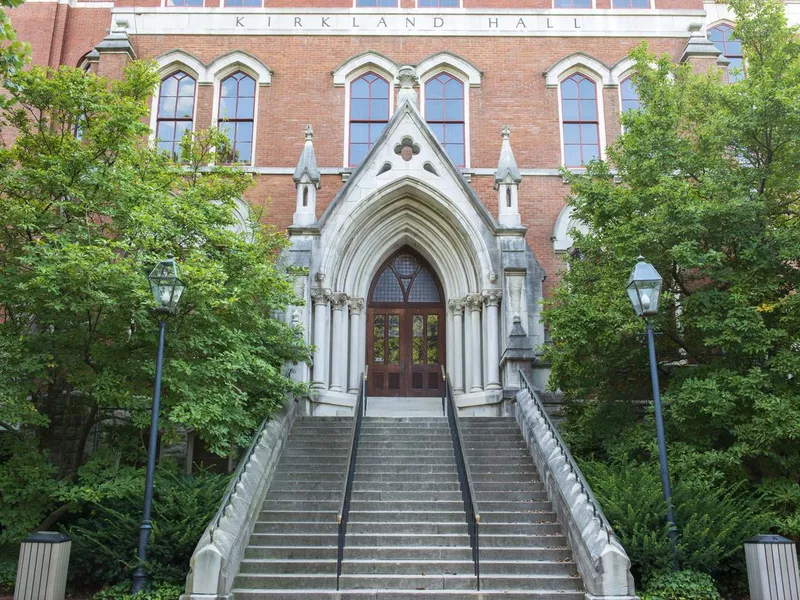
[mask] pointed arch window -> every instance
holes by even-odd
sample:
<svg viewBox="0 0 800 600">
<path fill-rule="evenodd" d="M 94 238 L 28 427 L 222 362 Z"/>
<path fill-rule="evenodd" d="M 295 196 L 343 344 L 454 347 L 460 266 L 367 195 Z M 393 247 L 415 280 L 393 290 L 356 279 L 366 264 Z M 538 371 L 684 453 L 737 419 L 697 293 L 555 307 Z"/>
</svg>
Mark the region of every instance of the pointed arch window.
<svg viewBox="0 0 800 600">
<path fill-rule="evenodd" d="M 162 79 L 159 92 L 156 133 L 159 148 L 167 152 L 176 160 L 180 157 L 180 142 L 186 132 L 193 130 L 193 123 L 196 83 L 194 78 L 182 71 L 178 71 Z"/>
<path fill-rule="evenodd" d="M 575 73 L 562 81 L 560 85 L 564 152 L 564 164 L 568 167 L 580 167 L 600 156 L 599 129 L 599 114 L 597 100 L 597 91 L 595 82 L 580 73 Z"/>
<path fill-rule="evenodd" d="M 262 7 L 262 0 L 224 0 L 224 7 Z"/>
<path fill-rule="evenodd" d="M 201 0 L 166 0 L 166 6 L 175 7 L 203 7 L 205 1 Z"/>
<path fill-rule="evenodd" d="M 425 84 L 425 116 L 427 122 L 442 145 L 457 167 L 465 167 L 465 117 L 464 86 L 463 82 L 447 73 L 442 73 L 430 79 Z"/>
<path fill-rule="evenodd" d="M 733 36 L 734 29 L 732 26 L 722 23 L 708 30 L 708 38 L 729 61 L 728 69 L 729 77 L 729 81 L 733 82 L 738 81 L 744 78 L 744 67 L 741 41 Z M 734 70 L 738 70 L 735 75 L 730 72 Z"/>
<path fill-rule="evenodd" d="M 357 0 L 356 5 L 358 7 L 397 7 L 397 0 Z"/>
<path fill-rule="evenodd" d="M 255 80 L 240 70 L 221 81 L 220 89 L 218 127 L 220 131 L 226 134 L 230 142 L 230 155 L 224 158 L 230 162 L 251 163 L 253 144 L 255 104 Z"/>
<path fill-rule="evenodd" d="M 639 110 L 641 105 L 636 86 L 630 76 L 621 82 L 620 87 L 621 108 L 621 112 L 625 113 L 630 110 Z"/>
<path fill-rule="evenodd" d="M 413 303 L 432 304 L 441 302 L 441 295 L 435 277 L 426 265 L 409 252 L 399 254 L 387 264 L 375 283 L 370 298 L 371 303 L 397 304 L 404 303 Z"/>
<path fill-rule="evenodd" d="M 349 130 L 349 166 L 354 167 L 359 165 L 380 135 L 389 120 L 389 82 L 375 73 L 369 72 L 355 79 L 350 85 Z"/>
<path fill-rule="evenodd" d="M 650 0 L 613 0 L 612 7 L 616 9 L 647 9 L 651 8 Z"/>
<path fill-rule="evenodd" d="M 460 8 L 460 0 L 418 0 L 418 8 Z"/>
</svg>

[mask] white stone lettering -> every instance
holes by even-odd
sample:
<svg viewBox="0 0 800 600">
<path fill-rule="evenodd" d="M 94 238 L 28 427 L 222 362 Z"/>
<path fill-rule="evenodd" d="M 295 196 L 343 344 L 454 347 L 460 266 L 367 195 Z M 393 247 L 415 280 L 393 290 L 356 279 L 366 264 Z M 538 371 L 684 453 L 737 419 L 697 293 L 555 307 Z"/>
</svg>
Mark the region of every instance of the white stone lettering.
<svg viewBox="0 0 800 600">
<path fill-rule="evenodd" d="M 434 20 L 434 28 L 440 28 L 444 26 L 444 20 L 440 17 L 435 17 Z"/>
<path fill-rule="evenodd" d="M 416 27 L 416 18 L 406 17 L 405 21 L 406 23 L 406 27 Z"/>
<path fill-rule="evenodd" d="M 491 17 L 487 20 L 489 20 L 489 28 L 498 28 L 499 26 L 499 19 L 497 18 L 491 18 Z"/>
<path fill-rule="evenodd" d="M 236 17 L 236 22 L 235 26 L 238 27 L 245 27 L 243 20 L 244 17 Z"/>
<path fill-rule="evenodd" d="M 301 17 L 295 17 L 294 19 L 294 23 L 295 27 L 302 27 Z"/>
<path fill-rule="evenodd" d="M 329 21 L 330 17 L 322 17 L 321 20 L 321 26 L 324 27 L 329 28 L 330 26 Z"/>
<path fill-rule="evenodd" d="M 521 27 L 524 29 L 528 28 L 527 27 L 523 19 L 521 18 L 520 17 L 517 23 L 516 28 L 520 28 Z"/>
</svg>

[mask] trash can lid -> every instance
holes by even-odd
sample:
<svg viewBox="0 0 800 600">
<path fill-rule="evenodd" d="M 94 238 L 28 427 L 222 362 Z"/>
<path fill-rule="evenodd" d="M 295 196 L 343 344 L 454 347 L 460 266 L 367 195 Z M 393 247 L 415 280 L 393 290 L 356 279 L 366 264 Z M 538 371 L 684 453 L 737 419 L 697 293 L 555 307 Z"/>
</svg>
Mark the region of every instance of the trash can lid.
<svg viewBox="0 0 800 600">
<path fill-rule="evenodd" d="M 30 534 L 24 541 L 27 543 L 49 543 L 53 544 L 66 542 L 72 540 L 69 536 L 60 532 L 37 531 Z"/>
<path fill-rule="evenodd" d="M 749 539 L 744 542 L 746 544 L 791 544 L 795 543 L 786 538 L 779 535 L 769 534 L 767 535 L 756 535 Z"/>
</svg>

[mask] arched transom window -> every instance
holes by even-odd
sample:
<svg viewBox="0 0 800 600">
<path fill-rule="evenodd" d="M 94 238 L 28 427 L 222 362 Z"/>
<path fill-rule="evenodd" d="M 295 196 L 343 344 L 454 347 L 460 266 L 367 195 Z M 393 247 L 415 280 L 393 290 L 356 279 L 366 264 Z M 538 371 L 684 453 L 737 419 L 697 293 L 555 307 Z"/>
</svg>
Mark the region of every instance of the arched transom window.
<svg viewBox="0 0 800 600">
<path fill-rule="evenodd" d="M 418 0 L 418 8 L 460 8 L 460 0 Z"/>
<path fill-rule="evenodd" d="M 237 162 L 250 163 L 252 158 L 255 104 L 255 80 L 243 72 L 239 71 L 222 80 L 220 88 L 218 128 L 226 134 L 230 142 L 230 155 L 223 158 L 230 162 Z"/>
<path fill-rule="evenodd" d="M 630 76 L 621 82 L 620 86 L 621 108 L 621 112 L 624 113 L 630 110 L 638 110 L 641 106 L 641 105 L 636 87 Z"/>
<path fill-rule="evenodd" d="M 731 82 L 741 80 L 744 76 L 744 71 L 741 41 L 733 37 L 734 27 L 723 23 L 708 30 L 708 38 L 722 53 L 729 61 L 728 69 L 729 73 L 729 79 Z M 737 74 L 731 74 L 732 70 L 737 70 Z"/>
<path fill-rule="evenodd" d="M 162 79 L 159 92 L 156 133 L 159 148 L 169 153 L 174 159 L 178 159 L 180 155 L 180 142 L 186 132 L 193 130 L 193 121 L 195 97 L 195 79 L 182 71 L 178 71 Z"/>
<path fill-rule="evenodd" d="M 561 94 L 564 152 L 565 167 L 579 167 L 600 156 L 599 131 L 599 121 L 597 101 L 597 94 L 595 82 L 580 73 L 575 73 L 561 82 Z"/>
<path fill-rule="evenodd" d="M 400 253 L 385 267 L 375 284 L 370 299 L 371 303 L 389 303 L 393 304 L 404 303 L 425 303 L 430 304 L 439 303 L 441 299 L 437 283 L 427 267 L 418 260 L 412 253 Z"/>
<path fill-rule="evenodd" d="M 447 73 L 442 73 L 427 81 L 425 85 L 425 118 L 434 133 L 457 167 L 465 167 L 465 125 L 464 86 L 463 82 Z"/>
<path fill-rule="evenodd" d="M 387 81 L 374 73 L 370 72 L 359 77 L 352 82 L 350 87 L 349 164 L 352 168 L 359 165 L 382 132 L 389 119 L 389 85 Z"/>
</svg>

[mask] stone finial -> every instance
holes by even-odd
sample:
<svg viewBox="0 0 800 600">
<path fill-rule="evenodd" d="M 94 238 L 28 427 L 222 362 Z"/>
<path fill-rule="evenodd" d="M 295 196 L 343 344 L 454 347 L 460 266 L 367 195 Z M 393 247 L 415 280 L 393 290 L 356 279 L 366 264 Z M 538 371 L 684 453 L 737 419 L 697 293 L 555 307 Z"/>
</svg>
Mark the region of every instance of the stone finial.
<svg viewBox="0 0 800 600">
<path fill-rule="evenodd" d="M 313 143 L 313 139 L 314 135 L 312 126 L 309 123 L 304 130 L 305 144 L 296 168 L 293 175 L 293 179 L 296 184 L 307 183 L 312 183 L 318 190 L 320 187 L 320 172 L 317 165 Z"/>
<path fill-rule="evenodd" d="M 495 182 L 494 189 L 498 191 L 500 183 L 510 183 L 519 184 L 521 181 L 521 175 L 519 170 L 510 144 L 510 126 L 504 125 L 502 129 L 502 140 L 501 151 L 497 169 L 495 175 Z"/>
<path fill-rule="evenodd" d="M 109 33 L 94 49 L 100 54 L 126 54 L 133 61 L 136 57 L 135 51 L 131 43 L 127 32 L 128 24 L 128 20 L 118 17 L 115 21 Z"/>
<path fill-rule="evenodd" d="M 407 65 L 400 68 L 397 77 L 400 84 L 400 89 L 398 92 L 398 107 L 405 99 L 415 106 L 418 106 L 418 98 L 417 93 L 414 88 L 418 80 L 415 68 Z"/>
</svg>

